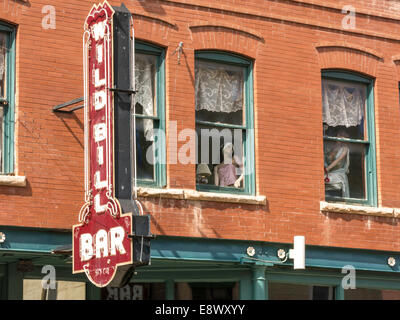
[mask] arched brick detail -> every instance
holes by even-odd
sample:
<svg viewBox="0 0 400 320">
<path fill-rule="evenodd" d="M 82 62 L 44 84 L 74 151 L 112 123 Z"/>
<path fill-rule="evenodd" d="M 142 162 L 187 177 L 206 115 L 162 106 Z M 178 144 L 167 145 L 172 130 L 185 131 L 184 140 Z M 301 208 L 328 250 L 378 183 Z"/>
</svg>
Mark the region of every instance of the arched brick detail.
<svg viewBox="0 0 400 320">
<path fill-rule="evenodd" d="M 255 59 L 259 45 L 263 40 L 257 35 L 250 34 L 247 29 L 243 31 L 233 28 L 227 28 L 226 26 L 207 25 L 203 26 L 190 27 L 193 41 L 193 46 L 195 50 L 208 49 L 222 50 L 228 52 L 236 53 L 250 58 Z"/>
<path fill-rule="evenodd" d="M 400 55 L 397 55 L 392 57 L 392 60 L 395 66 L 397 78 L 397 81 L 400 81 Z"/>
<path fill-rule="evenodd" d="M 198 28 L 205 27 L 216 28 L 227 29 L 233 31 L 240 32 L 238 33 L 248 34 L 246 35 L 252 37 L 264 43 L 264 39 L 262 35 L 258 32 L 254 30 L 249 28 L 228 23 L 220 22 L 216 23 L 193 24 L 189 25 L 189 29 L 194 30 Z"/>
<path fill-rule="evenodd" d="M 378 71 L 378 66 L 380 62 L 384 62 L 382 58 L 376 54 L 366 50 L 362 50 L 360 46 L 356 48 L 352 46 L 347 47 L 340 45 L 332 45 L 328 46 L 317 46 L 316 49 L 318 53 L 318 58 L 321 71 L 322 69 L 341 69 L 353 71 L 361 73 L 375 78 Z"/>
<path fill-rule="evenodd" d="M 168 36 L 171 32 L 175 32 L 178 28 L 172 21 L 168 20 L 162 19 L 148 15 L 140 14 L 134 14 L 134 18 L 135 38 L 140 39 L 144 41 L 153 43 L 160 46 L 167 47 L 170 41 L 166 40 L 172 37 Z"/>
<path fill-rule="evenodd" d="M 145 19 L 150 20 L 154 20 L 162 24 L 164 24 L 175 29 L 177 29 L 177 26 L 175 22 L 170 19 L 165 18 L 161 18 L 155 15 L 146 14 L 135 12 L 133 14 L 134 19 L 141 19 L 141 20 Z"/>
</svg>

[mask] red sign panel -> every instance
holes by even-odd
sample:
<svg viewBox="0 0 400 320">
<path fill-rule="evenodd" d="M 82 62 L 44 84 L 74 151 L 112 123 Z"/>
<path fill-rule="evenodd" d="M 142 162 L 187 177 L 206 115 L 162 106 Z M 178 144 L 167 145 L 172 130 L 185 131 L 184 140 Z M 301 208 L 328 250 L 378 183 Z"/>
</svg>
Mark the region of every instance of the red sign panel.
<svg viewBox="0 0 400 320">
<path fill-rule="evenodd" d="M 85 123 L 85 203 L 80 211 L 79 218 L 80 224 L 73 227 L 73 273 L 85 272 L 91 282 L 100 288 L 109 284 L 114 277 L 118 266 L 132 263 L 132 240 L 128 237 L 132 232 L 132 214 L 122 214 L 120 205 L 114 194 L 114 128 L 113 95 L 110 89 L 113 85 L 113 9 L 106 0 L 103 4 L 93 6 L 85 22 L 85 32 L 83 38 L 84 54 Z"/>
</svg>

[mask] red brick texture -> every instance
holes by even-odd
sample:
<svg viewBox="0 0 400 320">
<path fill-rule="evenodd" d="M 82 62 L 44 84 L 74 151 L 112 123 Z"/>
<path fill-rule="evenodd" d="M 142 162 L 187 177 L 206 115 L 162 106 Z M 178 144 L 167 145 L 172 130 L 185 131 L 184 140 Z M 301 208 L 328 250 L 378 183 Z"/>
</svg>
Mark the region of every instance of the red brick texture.
<svg viewBox="0 0 400 320">
<path fill-rule="evenodd" d="M 400 30 L 396 19 L 400 19 L 400 8 L 383 1 L 352 0 L 356 13 L 356 30 L 342 28 L 342 8 L 349 1 L 283 0 L 216 1 L 196 0 L 131 0 L 124 3 L 134 13 L 135 33 L 138 38 L 166 48 L 166 107 L 167 121 L 177 121 L 178 130 L 195 127 L 194 95 L 194 51 L 202 49 L 213 49 L 236 53 L 254 60 L 254 85 L 256 184 L 257 194 L 267 196 L 267 206 L 164 199 L 142 199 L 146 213 L 152 214 L 152 231 L 157 234 L 280 242 L 293 242 L 293 235 L 306 235 L 306 244 L 384 250 L 400 250 L 398 219 L 327 213 L 320 213 L 319 206 L 324 199 L 321 85 L 321 70 L 328 68 L 351 70 L 375 78 L 375 101 L 378 191 L 379 206 L 399 208 L 400 157 L 399 138 L 400 132 L 399 95 L 398 84 L 400 80 Z M 27 176 L 27 188 L 0 187 L 0 225 L 11 225 L 68 229 L 77 222 L 78 213 L 83 201 L 83 113 L 80 109 L 72 114 L 52 113 L 52 106 L 83 96 L 82 50 L 83 22 L 94 1 L 50 1 L 56 10 L 56 29 L 45 30 L 41 26 L 45 1 L 30 1 L 29 5 L 7 0 L 0 7 L 0 19 L 17 25 L 16 174 Z M 195 166 L 178 164 L 167 165 L 168 188 L 195 189 Z M 179 65 L 174 50 L 183 41 L 183 54 Z M 171 149 L 184 145 L 186 141 L 178 141 L 177 146 L 167 145 L 167 159 L 172 158 Z M 109 1 L 113 5 L 120 5 L 120 1 Z"/>
</svg>

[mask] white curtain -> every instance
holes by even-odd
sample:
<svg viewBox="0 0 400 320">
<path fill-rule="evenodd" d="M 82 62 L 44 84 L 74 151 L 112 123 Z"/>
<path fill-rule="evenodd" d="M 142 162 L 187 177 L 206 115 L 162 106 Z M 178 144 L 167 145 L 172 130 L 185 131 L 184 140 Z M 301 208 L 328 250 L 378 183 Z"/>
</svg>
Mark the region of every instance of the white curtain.
<svg viewBox="0 0 400 320">
<path fill-rule="evenodd" d="M 142 114 L 145 115 L 153 116 L 154 114 L 155 101 L 154 101 L 156 89 L 155 88 L 155 78 L 156 62 L 156 58 L 152 56 L 141 54 L 135 54 L 135 80 L 137 92 L 135 96 L 135 102 L 140 104 L 143 108 Z M 145 138 L 149 141 L 154 141 L 153 128 L 153 120 L 149 119 L 143 119 L 144 131 Z"/>
<path fill-rule="evenodd" d="M 360 124 L 364 116 L 365 103 L 366 97 L 366 86 L 344 82 L 342 82 L 331 80 L 324 80 L 322 84 L 323 108 L 323 122 L 333 127 L 340 126 L 348 127 L 361 125 Z"/>
<path fill-rule="evenodd" d="M 5 91 L 4 93 L 5 85 L 5 74 L 6 64 L 5 66 L 6 60 L 6 36 L 4 33 L 0 33 L 0 97 L 6 98 L 5 97 Z M 4 118 L 4 110 L 3 106 L 0 106 L 0 174 L 3 170 L 3 148 L 2 144 L 3 140 L 3 134 L 4 126 L 3 128 Z"/>
<path fill-rule="evenodd" d="M 3 166 L 2 161 L 3 149 L 2 144 L 3 138 L 2 140 L 3 134 L 3 108 L 4 107 L 0 106 L 0 173 L 2 172 Z"/>
<path fill-rule="evenodd" d="M 5 64 L 5 49 L 2 47 L 0 47 L 0 81 L 2 82 L 4 78 Z M 3 94 L 3 92 L 0 93 L 2 96 Z M 2 45 L 1 41 L 0 44 L 1 45 Z"/>
<path fill-rule="evenodd" d="M 196 111 L 205 110 L 215 112 L 221 112 L 230 113 L 242 110 L 243 100 L 243 86 L 244 84 L 243 69 L 235 67 L 222 67 L 213 63 L 201 62 L 197 62 L 195 70 L 195 89 Z"/>
<path fill-rule="evenodd" d="M 5 92 L 4 91 L 5 85 L 4 81 L 5 81 L 5 74 L 6 50 L 6 38 L 5 34 L 0 33 L 0 97 L 4 97 L 5 96 Z"/>
</svg>

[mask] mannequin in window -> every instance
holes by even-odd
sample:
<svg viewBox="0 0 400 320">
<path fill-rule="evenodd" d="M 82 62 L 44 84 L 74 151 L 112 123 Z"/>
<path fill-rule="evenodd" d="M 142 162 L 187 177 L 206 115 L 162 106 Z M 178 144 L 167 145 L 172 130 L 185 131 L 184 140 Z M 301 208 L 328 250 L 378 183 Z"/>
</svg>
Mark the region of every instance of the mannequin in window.
<svg viewBox="0 0 400 320">
<path fill-rule="evenodd" d="M 325 169 L 326 171 L 325 186 L 326 190 L 338 190 L 342 192 L 342 197 L 346 198 L 350 198 L 349 188 L 349 184 L 347 175 L 349 171 L 350 159 L 350 151 L 348 146 L 344 143 L 340 141 L 337 141 L 332 149 L 327 152 L 326 157 L 326 165 Z M 342 130 L 338 134 L 338 138 L 347 138 L 349 137 L 346 132 Z"/>
<path fill-rule="evenodd" d="M 231 187 L 240 188 L 243 180 L 243 165 L 238 156 L 234 155 L 233 144 L 229 142 L 225 144 L 225 145 L 222 149 L 222 155 L 223 163 L 219 164 L 214 167 L 214 182 L 216 186 L 227 186 Z M 240 168 L 242 173 L 239 178 L 237 178 L 236 169 Z"/>
</svg>

